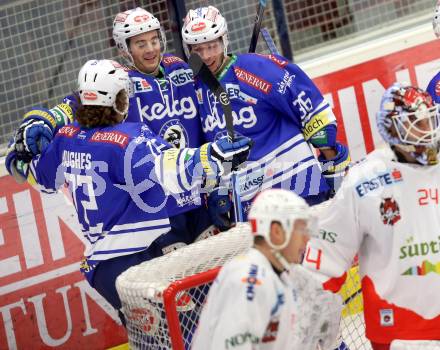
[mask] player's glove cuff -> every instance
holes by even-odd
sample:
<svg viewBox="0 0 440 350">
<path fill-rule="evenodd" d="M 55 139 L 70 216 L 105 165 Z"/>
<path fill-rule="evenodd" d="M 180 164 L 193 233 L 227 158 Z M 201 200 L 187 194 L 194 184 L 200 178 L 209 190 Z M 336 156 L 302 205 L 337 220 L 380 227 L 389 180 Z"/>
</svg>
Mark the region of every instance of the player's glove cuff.
<svg viewBox="0 0 440 350">
<path fill-rule="evenodd" d="M 73 122 L 73 112 L 72 107 L 66 103 L 62 103 L 57 105 L 50 110 L 45 108 L 40 107 L 34 108 L 26 113 L 23 117 L 23 122 L 31 120 L 38 120 L 42 121 L 51 128 L 52 132 L 56 132 L 61 127 Z"/>
<path fill-rule="evenodd" d="M 321 164 L 323 176 L 324 176 L 329 186 L 333 191 L 337 191 L 340 186 L 343 179 L 351 163 L 351 158 L 347 147 L 339 143 L 336 143 L 335 148 L 337 153 L 336 156 L 331 159 L 326 159 L 323 154 L 320 154 L 318 158 Z"/>
</svg>

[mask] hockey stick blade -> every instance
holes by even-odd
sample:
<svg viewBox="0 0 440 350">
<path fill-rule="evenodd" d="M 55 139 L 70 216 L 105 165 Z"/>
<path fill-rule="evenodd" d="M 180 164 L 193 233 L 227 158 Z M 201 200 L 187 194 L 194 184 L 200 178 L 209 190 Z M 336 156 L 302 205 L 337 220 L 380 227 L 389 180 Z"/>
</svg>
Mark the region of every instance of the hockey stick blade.
<svg viewBox="0 0 440 350">
<path fill-rule="evenodd" d="M 265 0 L 260 0 L 259 3 L 257 13 L 255 20 L 254 26 L 249 48 L 248 52 L 250 53 L 254 53 L 256 49 L 259 34 L 265 8 L 266 8 L 267 1 Z"/>
<path fill-rule="evenodd" d="M 228 95 L 220 83 L 209 69 L 204 63 L 199 55 L 193 52 L 188 59 L 188 63 L 194 74 L 194 78 L 199 77 L 209 88 L 221 105 L 223 110 L 228 136 L 231 142 L 234 140 L 234 133 L 232 109 Z M 231 176 L 232 194 L 233 199 L 235 220 L 239 222 L 243 222 L 243 215 L 241 201 L 239 194 L 239 187 L 233 164 L 233 167 Z"/>
<path fill-rule="evenodd" d="M 267 28 L 262 28 L 261 31 L 262 36 L 271 54 L 275 54 L 280 55 L 280 54 L 276 46 L 274 41 L 269 32 Z"/>
</svg>

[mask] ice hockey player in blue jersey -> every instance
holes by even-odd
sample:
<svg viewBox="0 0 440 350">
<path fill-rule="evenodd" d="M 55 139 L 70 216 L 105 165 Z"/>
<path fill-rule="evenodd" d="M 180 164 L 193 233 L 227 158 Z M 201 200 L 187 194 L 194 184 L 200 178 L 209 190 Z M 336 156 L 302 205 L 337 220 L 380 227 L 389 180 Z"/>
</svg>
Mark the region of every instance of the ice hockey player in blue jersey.
<svg viewBox="0 0 440 350">
<path fill-rule="evenodd" d="M 192 147 L 198 147 L 203 141 L 200 121 L 197 111 L 197 101 L 195 93 L 192 72 L 188 65 L 179 57 L 164 53 L 166 49 L 166 37 L 157 18 L 147 11 L 141 8 L 137 8 L 120 13 L 115 17 L 113 25 L 113 37 L 119 50 L 130 64 L 129 74 L 133 90 L 133 96 L 130 102 L 128 121 L 143 121 L 158 135 L 177 148 Z"/>
<path fill-rule="evenodd" d="M 223 165 L 234 156 L 242 156 L 249 151 L 250 140 L 244 137 L 231 144 L 226 138 L 212 143 L 207 143 L 198 148 L 172 148 L 155 134 L 143 123 L 123 123 L 128 107 L 128 74 L 118 63 L 108 60 L 86 62 L 79 73 L 78 80 L 80 100 L 74 123 L 61 127 L 51 143 L 37 156 L 30 155 L 30 163 L 17 159 L 14 140 L 22 140 L 27 126 L 20 127 L 8 151 L 6 165 L 10 174 L 21 180 L 26 179 L 33 184 L 38 183 L 43 191 L 55 191 L 67 182 L 84 236 L 88 242 L 81 269 L 92 286 L 119 311 L 121 304 L 115 288 L 116 277 L 127 268 L 163 254 L 162 247 L 180 239 L 170 228 L 170 213 L 165 205 L 167 194 L 191 190 L 195 192 L 210 188 L 200 186 L 212 181 L 224 172 L 227 167 Z M 188 243 L 195 240 L 188 231 Z M 40 128 L 45 129 L 45 124 L 40 124 Z"/>
<path fill-rule="evenodd" d="M 166 38 L 158 20 L 154 15 L 139 7 L 116 15 L 113 24 L 113 37 L 121 54 L 129 63 L 129 74 L 131 85 L 130 105 L 126 122 L 145 122 L 153 132 L 177 148 L 196 147 L 202 145 L 203 135 L 197 111 L 197 103 L 192 76 L 192 72 L 183 60 L 175 56 L 164 53 L 166 49 Z M 30 152 L 34 155 L 39 154 L 38 144 L 43 147 L 49 143 L 55 131 L 55 120 L 58 120 L 57 129 L 72 120 L 76 104 L 76 97 L 67 95 L 63 103 L 50 110 L 42 108 L 32 108 L 25 116 L 23 123 L 27 127 L 26 138 L 17 143 L 19 158 L 23 153 Z M 185 192 L 168 199 L 167 205 L 176 215 L 171 219 L 173 230 L 184 232 L 196 223 L 199 231 L 203 234 L 211 230 L 211 220 L 200 198 L 190 192 Z M 173 246 L 165 249 L 173 249 L 183 246 L 183 241 Z"/>
<path fill-rule="evenodd" d="M 331 108 L 314 84 L 298 66 L 277 55 L 243 54 L 227 56 L 228 36 L 226 20 L 215 7 L 209 6 L 188 11 L 182 30 L 184 48 L 187 55 L 192 52 L 199 54 L 206 65 L 216 76 L 227 92 L 231 101 L 234 119 L 234 127 L 237 134 L 251 137 L 255 143 L 250 155 L 248 165 L 239 175 L 240 190 L 245 210 L 249 208 L 250 200 L 262 189 L 273 187 L 281 187 L 292 190 L 304 198 L 311 205 L 327 200 L 331 191 L 335 190 L 350 161 L 349 153 L 346 147 L 336 141 L 336 120 Z M 216 140 L 226 134 L 225 121 L 221 106 L 207 86 L 203 82 L 196 80 L 196 89 L 200 110 L 203 131 L 208 140 Z M 313 145 L 320 153 L 317 161 L 309 144 Z"/>
<path fill-rule="evenodd" d="M 438 105 L 440 104 L 440 70 L 431 80 L 428 85 L 427 90 L 427 91 L 431 96 L 434 102 Z M 437 38 L 440 38 L 440 3 L 438 0 L 437 3 L 432 21 L 433 29 L 435 34 Z"/>
</svg>

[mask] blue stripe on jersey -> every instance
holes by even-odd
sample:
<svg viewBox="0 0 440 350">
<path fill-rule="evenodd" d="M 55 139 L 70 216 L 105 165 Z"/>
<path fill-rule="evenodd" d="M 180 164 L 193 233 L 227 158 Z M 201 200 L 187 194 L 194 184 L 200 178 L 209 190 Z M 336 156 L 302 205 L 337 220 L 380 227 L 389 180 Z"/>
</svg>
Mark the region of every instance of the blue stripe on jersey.
<svg viewBox="0 0 440 350">
<path fill-rule="evenodd" d="M 135 229 L 129 229 L 117 231 L 110 231 L 106 234 L 110 235 L 127 234 L 125 233 L 143 232 L 148 231 L 165 228 L 169 228 L 171 226 L 168 224 L 163 224 L 165 225 L 151 226 L 147 228 L 146 227 L 142 227 Z"/>
</svg>

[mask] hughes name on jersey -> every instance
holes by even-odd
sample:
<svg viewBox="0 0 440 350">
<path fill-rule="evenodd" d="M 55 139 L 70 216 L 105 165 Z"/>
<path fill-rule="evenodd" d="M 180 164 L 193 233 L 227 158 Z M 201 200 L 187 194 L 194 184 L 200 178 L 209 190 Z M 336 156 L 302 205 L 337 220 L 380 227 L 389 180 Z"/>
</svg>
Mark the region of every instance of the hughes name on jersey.
<svg viewBox="0 0 440 350">
<path fill-rule="evenodd" d="M 229 95 L 233 112 L 235 132 L 250 137 L 254 142 L 246 169 L 240 173 L 240 189 L 243 200 L 250 200 L 261 189 L 280 186 L 293 190 L 304 198 L 318 195 L 329 190 L 326 182 L 321 173 L 321 169 L 307 141 L 326 127 L 336 121 L 330 107 L 314 84 L 298 66 L 290 63 L 280 56 L 270 55 L 243 54 L 231 57 L 231 62 L 219 76 L 219 80 Z M 226 134 L 226 123 L 221 105 L 203 82 L 196 80 L 196 90 L 202 122 L 202 128 L 208 140 L 214 140 Z"/>
<path fill-rule="evenodd" d="M 139 72 L 135 70 L 130 70 L 129 75 L 132 85 L 132 92 L 127 121 L 144 122 L 150 127 L 152 131 L 176 148 L 197 147 L 201 145 L 203 136 L 198 115 L 198 107 L 194 87 L 193 74 L 191 69 L 181 58 L 168 54 L 164 54 L 159 68 L 161 77 L 157 77 Z"/>
<path fill-rule="evenodd" d="M 30 172 L 43 191 L 53 192 L 66 183 L 72 196 L 82 231 L 89 244 L 84 253 L 86 262 L 82 268 L 90 282 L 93 272 L 93 268 L 100 261 L 145 250 L 157 238 L 170 230 L 169 216 L 173 215 L 166 206 L 167 198 L 162 185 L 158 180 L 166 170 L 159 166 L 163 164 L 164 150 L 170 146 L 152 133 L 146 125 L 139 123 L 124 123 L 113 126 L 92 129 L 81 128 L 76 122 L 61 128 L 50 145 L 30 164 Z M 170 186 L 176 187 L 174 183 L 191 183 L 191 179 L 180 177 L 180 173 L 185 174 L 184 169 L 180 170 L 179 165 L 171 166 L 172 157 L 167 157 L 167 164 L 176 170 L 173 178 L 167 177 Z M 183 149 L 179 153 L 189 153 L 193 149 Z M 180 158 L 178 154 L 173 150 L 173 156 Z"/>
<path fill-rule="evenodd" d="M 394 152 L 388 148 L 373 151 L 364 161 L 354 166 L 347 175 L 335 198 L 318 209 L 322 239 L 310 239 L 303 265 L 317 273 L 329 289 L 337 290 L 354 257 L 358 253 L 363 296 L 367 338 L 377 343 L 389 344 L 393 339 L 439 339 L 440 331 L 440 303 L 436 302 L 440 288 L 440 217 L 439 194 L 440 165 L 424 166 L 396 162 Z"/>
</svg>

